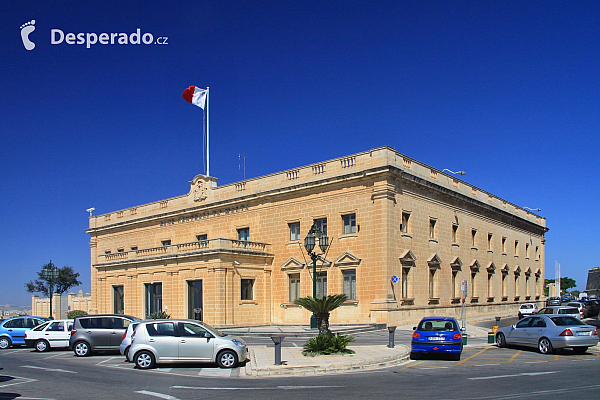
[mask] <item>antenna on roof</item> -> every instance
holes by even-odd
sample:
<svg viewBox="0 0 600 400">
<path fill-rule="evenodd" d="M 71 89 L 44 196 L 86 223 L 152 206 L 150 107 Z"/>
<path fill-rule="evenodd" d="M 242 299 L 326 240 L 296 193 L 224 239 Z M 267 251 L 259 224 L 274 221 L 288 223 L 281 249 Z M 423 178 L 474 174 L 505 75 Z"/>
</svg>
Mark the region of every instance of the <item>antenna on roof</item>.
<svg viewBox="0 0 600 400">
<path fill-rule="evenodd" d="M 239 163 L 238 165 L 240 171 L 242 168 L 242 155 L 243 157 L 243 179 L 245 182 L 246 178 L 246 155 L 245 153 L 243 154 L 239 154 L 238 159 L 239 159 Z"/>
</svg>

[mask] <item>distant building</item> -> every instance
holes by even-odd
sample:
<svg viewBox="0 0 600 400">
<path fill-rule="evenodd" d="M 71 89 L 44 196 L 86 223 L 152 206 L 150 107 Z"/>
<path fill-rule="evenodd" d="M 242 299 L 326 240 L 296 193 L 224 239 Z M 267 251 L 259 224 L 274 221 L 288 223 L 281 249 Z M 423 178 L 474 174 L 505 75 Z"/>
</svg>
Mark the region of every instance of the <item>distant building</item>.
<svg viewBox="0 0 600 400">
<path fill-rule="evenodd" d="M 52 316 L 56 319 L 66 318 L 68 311 L 73 310 L 81 310 L 90 313 L 92 300 L 92 297 L 90 293 L 84 294 L 81 289 L 77 294 L 73 293 L 68 293 L 65 297 L 58 294 L 53 295 L 52 307 L 53 309 Z M 32 311 L 31 315 L 50 317 L 50 306 L 49 298 L 42 298 L 38 295 L 32 295 Z"/>
<path fill-rule="evenodd" d="M 598 298 L 600 298 L 600 267 L 596 267 L 588 270 L 588 275 L 586 287 L 586 291 L 588 294 L 588 296 L 594 295 Z"/>
<path fill-rule="evenodd" d="M 189 193 L 180 196 L 90 217 L 92 311 L 124 313 L 142 317 L 163 309 L 173 317 L 201 319 L 217 326 L 276 324 L 308 324 L 310 314 L 293 303 L 295 298 L 313 295 L 312 265 L 304 249 L 304 238 L 314 223 L 327 233 L 332 246 L 320 260 L 316 280 L 318 295 L 346 293 L 350 300 L 332 314 L 331 322 L 336 324 L 385 323 L 394 325 L 416 320 L 426 314 L 460 315 L 462 280 L 468 281 L 469 289 L 466 299 L 469 316 L 513 312 L 521 301 L 543 301 L 546 219 L 443 172 L 401 154 L 387 146 L 360 153 L 218 187 L 217 178 L 198 175 L 190 183 Z"/>
</svg>

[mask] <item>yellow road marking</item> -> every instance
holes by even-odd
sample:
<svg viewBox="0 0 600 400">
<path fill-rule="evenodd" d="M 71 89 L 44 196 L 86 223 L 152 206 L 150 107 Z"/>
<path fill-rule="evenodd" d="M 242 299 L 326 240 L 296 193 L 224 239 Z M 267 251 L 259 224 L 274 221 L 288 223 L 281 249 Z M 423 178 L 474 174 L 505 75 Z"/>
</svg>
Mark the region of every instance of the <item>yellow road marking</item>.
<svg viewBox="0 0 600 400">
<path fill-rule="evenodd" d="M 404 369 L 416 366 L 417 365 L 419 365 L 425 362 L 427 360 L 422 360 L 424 361 L 420 361 L 412 364 L 402 368 L 404 368 Z"/>
<path fill-rule="evenodd" d="M 559 360 L 559 355 L 557 354 L 554 355 L 554 359 L 555 361 Z"/>
<path fill-rule="evenodd" d="M 512 356 L 507 362 L 508 363 L 513 362 L 516 357 L 523 352 L 521 351 L 523 350 L 520 350 Z"/>
<path fill-rule="evenodd" d="M 481 354 L 490 348 L 488 347 L 487 347 L 482 350 L 467 358 L 460 361 L 453 365 L 459 365 Z"/>
</svg>

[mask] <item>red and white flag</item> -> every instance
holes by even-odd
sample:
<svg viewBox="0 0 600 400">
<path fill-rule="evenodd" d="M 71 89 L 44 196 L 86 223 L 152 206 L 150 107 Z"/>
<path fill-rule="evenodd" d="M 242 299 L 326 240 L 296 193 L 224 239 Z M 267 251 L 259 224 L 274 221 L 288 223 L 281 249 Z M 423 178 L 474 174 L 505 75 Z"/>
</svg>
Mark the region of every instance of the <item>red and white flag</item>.
<svg viewBox="0 0 600 400">
<path fill-rule="evenodd" d="M 195 86 L 190 86 L 189 88 L 185 89 L 182 95 L 184 99 L 188 102 L 197 106 L 204 110 L 205 108 L 207 93 L 207 89 L 199 88 Z"/>
</svg>

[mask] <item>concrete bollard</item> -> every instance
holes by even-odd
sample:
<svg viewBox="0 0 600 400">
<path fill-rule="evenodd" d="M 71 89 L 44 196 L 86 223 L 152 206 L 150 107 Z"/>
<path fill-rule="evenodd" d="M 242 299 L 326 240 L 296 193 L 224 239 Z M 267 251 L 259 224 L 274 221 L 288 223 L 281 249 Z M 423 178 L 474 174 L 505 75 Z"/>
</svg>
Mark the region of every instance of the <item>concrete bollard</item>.
<svg viewBox="0 0 600 400">
<path fill-rule="evenodd" d="M 388 326 L 387 328 L 389 332 L 388 348 L 394 348 L 395 346 L 394 339 L 394 335 L 396 328 L 396 326 Z"/>
</svg>

